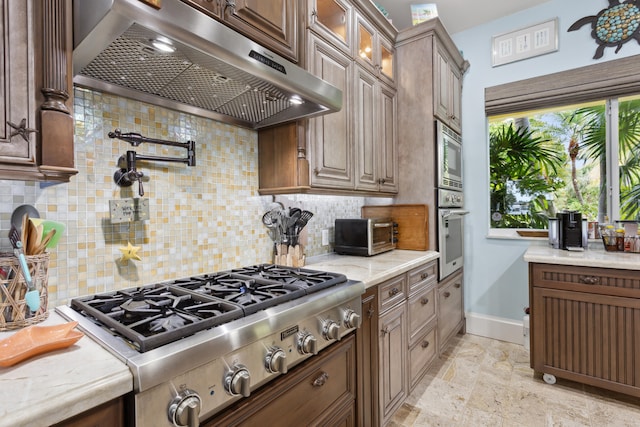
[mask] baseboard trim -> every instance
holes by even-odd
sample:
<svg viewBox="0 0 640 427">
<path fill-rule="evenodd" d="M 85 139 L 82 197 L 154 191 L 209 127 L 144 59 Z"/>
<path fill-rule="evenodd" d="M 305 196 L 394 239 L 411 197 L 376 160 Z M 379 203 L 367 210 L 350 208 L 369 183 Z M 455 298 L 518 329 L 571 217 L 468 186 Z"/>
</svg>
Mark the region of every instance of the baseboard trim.
<svg viewBox="0 0 640 427">
<path fill-rule="evenodd" d="M 523 322 L 489 315 L 468 312 L 466 315 L 466 332 L 472 334 L 517 344 L 524 345 Z"/>
</svg>

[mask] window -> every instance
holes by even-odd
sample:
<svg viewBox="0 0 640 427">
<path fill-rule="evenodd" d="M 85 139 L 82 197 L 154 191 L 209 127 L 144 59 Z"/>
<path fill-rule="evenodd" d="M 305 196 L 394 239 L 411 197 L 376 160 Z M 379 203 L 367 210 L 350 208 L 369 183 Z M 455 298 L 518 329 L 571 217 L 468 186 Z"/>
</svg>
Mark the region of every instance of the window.
<svg viewBox="0 0 640 427">
<path fill-rule="evenodd" d="M 640 77 L 636 70 L 638 57 L 631 57 L 485 89 L 485 109 L 489 118 L 490 160 L 491 228 L 547 228 L 547 218 L 564 209 L 581 211 L 591 220 L 640 220 L 640 94 Z"/>
</svg>

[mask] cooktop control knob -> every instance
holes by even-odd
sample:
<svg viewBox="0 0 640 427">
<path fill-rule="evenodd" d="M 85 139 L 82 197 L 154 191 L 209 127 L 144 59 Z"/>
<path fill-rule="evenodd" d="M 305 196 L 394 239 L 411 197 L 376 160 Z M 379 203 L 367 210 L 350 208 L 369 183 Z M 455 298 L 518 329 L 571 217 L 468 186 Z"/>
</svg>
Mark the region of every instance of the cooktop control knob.
<svg viewBox="0 0 640 427">
<path fill-rule="evenodd" d="M 316 355 L 318 351 L 317 346 L 317 341 L 315 337 L 311 333 L 307 332 L 303 332 L 298 335 L 298 339 L 297 346 L 299 353 L 304 354 L 312 354 Z"/>
<path fill-rule="evenodd" d="M 248 398 L 250 394 L 250 374 L 245 365 L 237 364 L 225 375 L 225 390 L 232 395 L 241 395 Z"/>
<path fill-rule="evenodd" d="M 332 320 L 325 320 L 323 323 L 323 333 L 322 331 L 323 337 L 327 340 L 340 340 L 340 325 Z"/>
<path fill-rule="evenodd" d="M 349 309 L 345 312 L 344 317 L 344 324 L 346 328 L 356 328 L 360 327 L 361 323 L 361 317 L 354 311 Z"/>
<path fill-rule="evenodd" d="M 179 427 L 186 426 L 190 427 L 199 425 L 199 415 L 201 407 L 201 399 L 197 393 L 188 389 L 184 389 L 171 401 L 168 412 L 169 418 L 173 425 Z"/>
<path fill-rule="evenodd" d="M 268 372 L 273 373 L 279 373 L 283 374 L 287 373 L 286 354 L 280 347 L 274 347 L 270 349 L 265 358 L 265 366 Z"/>
</svg>

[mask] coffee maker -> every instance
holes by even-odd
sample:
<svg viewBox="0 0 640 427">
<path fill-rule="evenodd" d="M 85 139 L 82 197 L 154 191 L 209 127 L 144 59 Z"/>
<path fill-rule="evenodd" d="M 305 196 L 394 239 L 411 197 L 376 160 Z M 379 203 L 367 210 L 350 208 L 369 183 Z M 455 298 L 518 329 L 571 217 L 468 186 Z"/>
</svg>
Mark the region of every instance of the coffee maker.
<svg viewBox="0 0 640 427">
<path fill-rule="evenodd" d="M 557 213 L 556 220 L 550 219 L 549 224 L 549 231 L 550 243 L 553 247 L 568 250 L 583 250 L 587 247 L 586 226 L 585 221 L 583 221 L 581 213 L 574 211 L 564 211 Z M 551 236 L 554 236 L 553 242 Z"/>
</svg>

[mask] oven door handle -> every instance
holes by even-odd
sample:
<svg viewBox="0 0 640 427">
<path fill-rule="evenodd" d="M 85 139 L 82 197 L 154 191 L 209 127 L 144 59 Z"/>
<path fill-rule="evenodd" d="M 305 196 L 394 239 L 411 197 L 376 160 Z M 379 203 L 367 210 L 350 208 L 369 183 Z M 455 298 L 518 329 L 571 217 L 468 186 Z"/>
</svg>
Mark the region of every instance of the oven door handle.
<svg viewBox="0 0 640 427">
<path fill-rule="evenodd" d="M 448 219 L 454 217 L 461 217 L 470 213 L 469 211 L 463 210 L 446 210 L 448 211 L 444 211 L 441 215 L 443 219 Z"/>
</svg>

